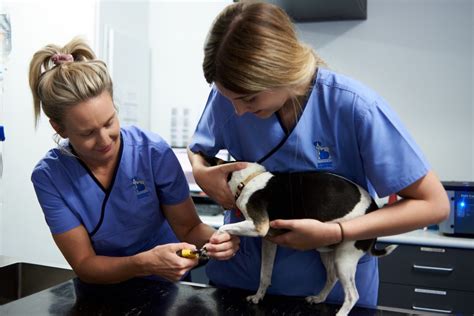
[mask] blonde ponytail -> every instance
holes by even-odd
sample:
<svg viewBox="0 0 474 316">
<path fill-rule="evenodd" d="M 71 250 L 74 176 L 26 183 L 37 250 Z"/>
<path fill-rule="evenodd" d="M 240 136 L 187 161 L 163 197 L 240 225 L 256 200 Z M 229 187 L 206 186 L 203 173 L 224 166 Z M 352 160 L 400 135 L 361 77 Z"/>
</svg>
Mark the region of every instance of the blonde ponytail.
<svg viewBox="0 0 474 316">
<path fill-rule="evenodd" d="M 104 62 L 97 60 L 95 54 L 85 41 L 80 38 L 75 38 L 63 47 L 52 44 L 46 46 L 35 53 L 30 63 L 29 72 L 29 83 L 33 98 L 35 121 L 35 127 L 37 126 L 40 116 L 41 108 L 47 117 L 61 126 L 66 108 L 100 95 L 104 91 L 108 91 L 113 98 L 113 90 L 112 81 L 106 66 Z"/>
</svg>

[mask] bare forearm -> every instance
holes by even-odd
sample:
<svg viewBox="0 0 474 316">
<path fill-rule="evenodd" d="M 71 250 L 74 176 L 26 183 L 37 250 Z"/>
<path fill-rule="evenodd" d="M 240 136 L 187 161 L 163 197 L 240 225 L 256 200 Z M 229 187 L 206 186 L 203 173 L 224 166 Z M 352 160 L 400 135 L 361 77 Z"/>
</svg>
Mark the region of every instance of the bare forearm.
<svg viewBox="0 0 474 316">
<path fill-rule="evenodd" d="M 181 241 L 196 245 L 198 247 L 202 247 L 208 240 L 214 232 L 213 228 L 205 224 L 203 224 L 198 215 L 191 197 L 190 197 L 181 203 L 174 205 L 163 205 L 163 211 L 177 237 Z"/>
<path fill-rule="evenodd" d="M 449 214 L 449 203 L 446 192 L 435 174 L 430 170 L 426 175 L 415 182 L 398 193 L 403 199 L 393 204 L 385 206 L 381 209 L 358 218 L 353 219 L 343 223 L 344 229 L 345 239 L 352 240 L 358 240 L 403 233 L 437 223 L 445 219 Z"/>
<path fill-rule="evenodd" d="M 134 256 L 124 257 L 91 256 L 91 257 L 85 259 L 77 265 L 74 269 L 75 272 L 81 280 L 88 283 L 103 284 L 109 284 L 122 282 L 131 278 L 146 275 L 144 265 L 140 258 L 140 254 Z"/>
<path fill-rule="evenodd" d="M 444 219 L 444 210 L 442 205 L 438 205 L 422 200 L 403 199 L 394 204 L 386 206 L 376 211 L 361 217 L 356 218 L 343 223 L 344 227 L 344 238 L 347 240 L 359 240 L 372 238 L 381 236 L 394 235 L 403 233 L 424 227 L 439 222 Z"/>
<path fill-rule="evenodd" d="M 207 164 L 204 158 L 199 154 L 193 153 L 191 150 L 187 149 L 188 157 L 190 162 L 193 167 L 193 168 L 197 166 L 203 166 L 207 165 Z"/>
</svg>

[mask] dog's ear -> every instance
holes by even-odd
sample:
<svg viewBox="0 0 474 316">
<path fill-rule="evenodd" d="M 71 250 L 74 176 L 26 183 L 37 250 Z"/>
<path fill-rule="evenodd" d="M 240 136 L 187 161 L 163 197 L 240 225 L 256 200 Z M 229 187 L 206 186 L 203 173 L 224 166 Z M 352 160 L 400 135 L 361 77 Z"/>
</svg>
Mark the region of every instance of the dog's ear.
<svg viewBox="0 0 474 316">
<path fill-rule="evenodd" d="M 199 156 L 200 154 L 210 166 L 215 166 L 224 164 L 229 162 L 216 157 L 210 157 L 206 155 L 201 152 L 199 152 Z"/>
</svg>

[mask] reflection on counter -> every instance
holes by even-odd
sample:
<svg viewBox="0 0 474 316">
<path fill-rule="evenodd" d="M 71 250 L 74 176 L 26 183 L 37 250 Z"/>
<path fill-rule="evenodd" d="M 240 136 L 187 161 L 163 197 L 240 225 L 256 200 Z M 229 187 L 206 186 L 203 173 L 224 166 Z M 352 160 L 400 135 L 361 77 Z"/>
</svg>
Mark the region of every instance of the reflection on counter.
<svg viewBox="0 0 474 316">
<path fill-rule="evenodd" d="M 240 290 L 221 289 L 200 286 L 196 284 L 174 283 L 155 281 L 143 279 L 135 279 L 116 285 L 91 286 L 80 283 L 76 279 L 59 285 L 50 289 L 0 307 L 0 315 L 184 315 L 223 315 L 227 316 L 238 315 L 321 315 L 334 316 L 340 306 L 329 304 L 319 304 L 313 305 L 306 303 L 302 297 L 288 297 L 267 295 L 261 304 L 255 305 L 247 302 L 245 298 L 252 293 Z M 380 307 L 376 309 L 369 309 L 356 307 L 352 310 L 351 315 L 369 316 L 374 315 L 413 315 L 422 314 L 413 311 Z"/>
</svg>

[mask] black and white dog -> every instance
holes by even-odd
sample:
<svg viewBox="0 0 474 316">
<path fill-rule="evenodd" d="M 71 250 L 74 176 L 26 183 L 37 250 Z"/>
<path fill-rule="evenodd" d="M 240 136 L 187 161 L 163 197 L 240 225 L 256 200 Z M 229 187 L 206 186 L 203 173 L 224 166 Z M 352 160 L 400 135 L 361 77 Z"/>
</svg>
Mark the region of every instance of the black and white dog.
<svg viewBox="0 0 474 316">
<path fill-rule="evenodd" d="M 377 204 L 365 190 L 356 184 L 340 176 L 325 172 L 277 173 L 270 173 L 261 165 L 254 163 L 248 163 L 246 168 L 230 174 L 228 184 L 236 199 L 236 205 L 245 217 L 244 221 L 221 226 L 218 232 L 226 232 L 230 234 L 244 236 L 264 236 L 284 233 L 269 227 L 269 222 L 275 219 L 292 219 L 307 218 L 314 219 L 324 222 L 342 222 L 360 216 L 378 209 Z M 318 295 L 306 297 L 306 301 L 310 303 L 319 303 L 324 301 L 339 278 L 345 294 L 344 302 L 337 315 L 347 315 L 359 298 L 355 283 L 355 275 L 358 261 L 367 252 L 375 256 L 384 256 L 392 252 L 397 247 L 392 245 L 382 249 L 375 249 L 376 239 L 355 241 L 344 241 L 336 245 L 320 249 L 321 259 L 326 269 L 327 275 L 326 284 Z M 262 300 L 271 280 L 273 266 L 277 246 L 263 238 L 260 283 L 257 293 L 246 298 L 249 302 L 257 303 Z M 212 164 L 219 164 L 216 159 L 206 159 Z"/>
</svg>

